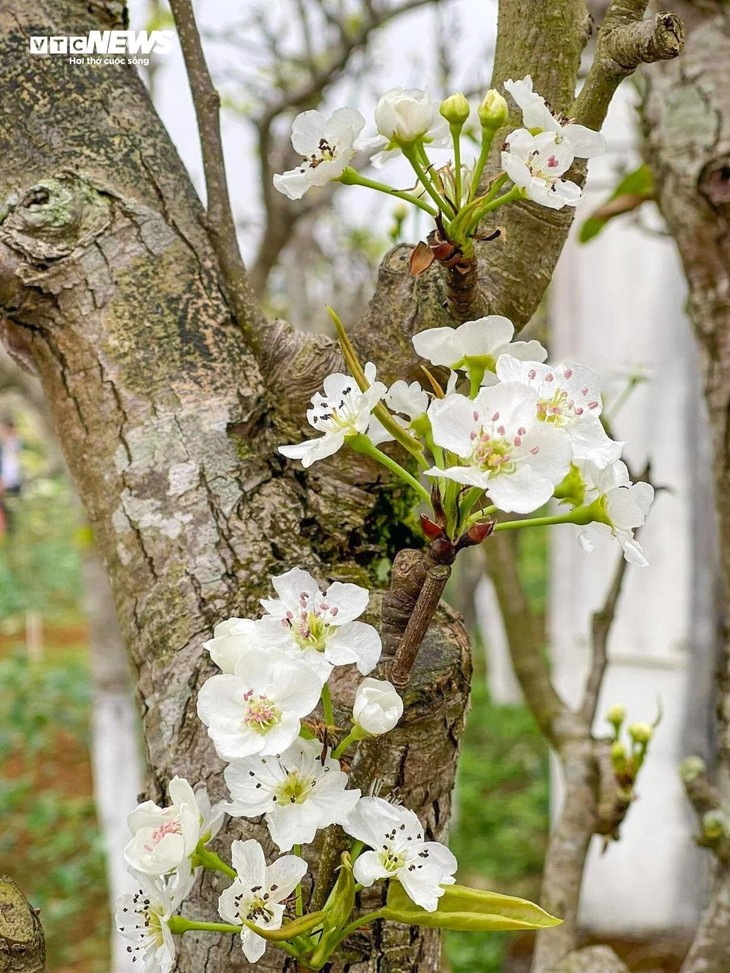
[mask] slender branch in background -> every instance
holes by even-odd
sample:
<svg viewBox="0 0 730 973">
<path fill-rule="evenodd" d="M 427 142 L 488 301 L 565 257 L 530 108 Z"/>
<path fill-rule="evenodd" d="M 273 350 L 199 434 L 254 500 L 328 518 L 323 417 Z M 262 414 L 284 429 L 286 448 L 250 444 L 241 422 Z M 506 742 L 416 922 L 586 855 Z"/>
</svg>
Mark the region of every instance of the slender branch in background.
<svg viewBox="0 0 730 973">
<path fill-rule="evenodd" d="M 602 685 L 608 663 L 608 640 L 614 621 L 628 563 L 620 554 L 604 605 L 592 615 L 592 661 L 586 684 L 581 710 L 581 714 L 588 727 L 592 726 L 595 716 Z"/>
<path fill-rule="evenodd" d="M 191 0 L 169 0 L 180 40 L 198 126 L 206 187 L 206 227 L 218 260 L 225 288 L 238 323 L 243 332 L 248 346 L 257 357 L 261 354 L 264 336 L 268 326 L 256 302 L 239 249 L 228 189 L 220 128 L 220 99 L 208 71 Z"/>
<path fill-rule="evenodd" d="M 516 544 L 511 536 L 494 533 L 484 548 L 487 558 L 487 571 L 493 583 L 503 619 L 513 667 L 528 705 L 542 733 L 557 750 L 560 746 L 561 736 L 557 722 L 568 715 L 567 707 L 553 686 L 534 615 L 519 574 Z"/>
<path fill-rule="evenodd" d="M 583 86 L 570 113 L 581 123 L 599 129 L 604 119 L 608 105 L 618 85 L 642 64 L 675 58 L 681 53 L 684 45 L 684 25 L 674 13 L 662 12 L 647 20 L 643 19 L 648 4 L 647 0 L 613 0 L 607 12 L 599 32 L 594 59 Z"/>
</svg>

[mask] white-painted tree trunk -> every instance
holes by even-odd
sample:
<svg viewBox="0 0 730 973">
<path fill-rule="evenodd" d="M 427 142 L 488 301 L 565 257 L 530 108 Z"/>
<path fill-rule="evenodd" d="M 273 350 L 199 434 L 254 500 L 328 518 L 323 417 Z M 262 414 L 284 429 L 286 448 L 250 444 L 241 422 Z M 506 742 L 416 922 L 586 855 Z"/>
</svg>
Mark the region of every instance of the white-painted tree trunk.
<svg viewBox="0 0 730 973">
<path fill-rule="evenodd" d="M 92 553 L 88 553 L 84 567 L 89 621 L 93 692 L 92 731 L 92 760 L 97 818 L 104 837 L 110 909 L 117 897 L 130 890 L 131 879 L 127 873 L 122 850 L 130 838 L 126 820 L 128 813 L 136 806 L 142 785 L 139 718 L 134 703 L 127 656 L 120 636 L 106 573 L 100 560 Z M 125 946 L 125 941 L 111 928 L 111 973 L 131 973 L 135 968 Z"/>
</svg>

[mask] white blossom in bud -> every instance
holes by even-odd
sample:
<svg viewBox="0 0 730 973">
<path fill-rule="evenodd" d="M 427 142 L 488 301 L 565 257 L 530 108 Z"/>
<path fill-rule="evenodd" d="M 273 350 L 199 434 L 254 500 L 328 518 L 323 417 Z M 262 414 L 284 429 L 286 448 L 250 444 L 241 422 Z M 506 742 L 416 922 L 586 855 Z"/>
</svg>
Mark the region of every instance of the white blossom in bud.
<svg viewBox="0 0 730 973">
<path fill-rule="evenodd" d="M 118 898 L 115 905 L 115 924 L 120 934 L 131 943 L 126 948 L 134 964 L 139 960 L 142 973 L 170 973 L 175 964 L 176 954 L 175 941 L 168 924 L 172 915 L 189 892 L 195 879 L 193 873 L 181 875 L 178 881 L 171 886 L 165 887 L 146 874 L 131 872 L 139 885 L 135 892 Z"/>
<path fill-rule="evenodd" d="M 290 459 L 300 459 L 304 467 L 309 467 L 313 462 L 329 457 L 339 450 L 348 438 L 367 431 L 373 409 L 388 391 L 384 384 L 375 380 L 375 365 L 367 362 L 364 371 L 370 387 L 363 393 L 353 377 L 339 373 L 331 374 L 324 380 L 324 395 L 317 393 L 312 397 L 312 408 L 307 411 L 307 419 L 311 426 L 323 435 L 319 438 L 296 444 L 280 446 L 278 451 Z"/>
<path fill-rule="evenodd" d="M 526 513 L 536 510 L 550 499 L 556 486 L 565 478 L 571 464 L 572 452 L 569 438 L 563 430 L 538 420 L 538 397 L 534 390 L 518 383 L 504 383 L 490 388 L 482 388 L 474 400 L 457 393 L 432 402 L 429 412 L 434 442 L 460 459 L 462 464 L 442 469 L 434 467 L 426 471 L 427 476 L 450 479 L 468 486 L 482 487 L 499 510 Z"/>
<path fill-rule="evenodd" d="M 416 353 L 433 364 L 457 370 L 469 370 L 474 367 L 484 372 L 483 384 L 496 384 L 497 379 L 495 375 L 496 363 L 500 356 L 508 354 L 519 360 L 524 359 L 544 361 L 548 353 L 538 341 L 513 341 L 514 326 L 508 318 L 497 315 L 489 315 L 476 320 L 466 322 L 456 328 L 443 327 L 425 330 L 413 336 L 412 340 Z"/>
<path fill-rule="evenodd" d="M 226 809 L 234 817 L 253 817 L 263 814 L 272 839 L 281 851 L 289 851 L 294 845 L 312 843 L 317 831 L 336 823 L 343 823 L 360 798 L 360 790 L 347 790 L 348 777 L 319 741 L 299 739 L 281 755 L 265 757 L 255 756 L 231 762 L 225 771 L 225 779 L 233 800 Z"/>
<path fill-rule="evenodd" d="M 373 626 L 355 620 L 366 610 L 369 600 L 369 590 L 352 583 L 332 582 L 323 594 L 315 578 L 301 568 L 295 568 L 271 580 L 278 597 L 262 599 L 262 604 L 268 615 L 261 619 L 261 632 L 268 645 L 274 645 L 296 659 L 311 666 L 323 682 L 328 678 L 333 666 L 354 664 L 364 676 L 373 669 L 379 660 L 382 649 L 381 637 Z"/>
<path fill-rule="evenodd" d="M 390 731 L 396 726 L 403 714 L 403 701 L 390 681 L 366 678 L 358 686 L 353 707 L 353 722 L 370 736 L 380 735 Z"/>
<path fill-rule="evenodd" d="M 634 538 L 634 530 L 643 525 L 654 498 L 654 489 L 650 484 L 642 482 L 632 484 L 625 464 L 619 461 L 603 470 L 589 462 L 577 463 L 586 484 L 585 504 L 591 503 L 599 498 L 603 498 L 603 509 L 607 522 L 595 522 L 580 530 L 579 540 L 583 549 L 589 552 L 593 550 L 592 535 L 611 534 L 619 541 L 627 561 L 638 566 L 646 566 L 648 562 L 641 547 Z"/>
<path fill-rule="evenodd" d="M 538 418 L 565 430 L 571 441 L 574 460 L 589 460 L 599 468 L 604 469 L 619 459 L 624 443 L 610 440 L 599 418 L 602 408 L 599 377 L 595 371 L 581 364 L 570 361 L 554 366 L 534 361 L 519 361 L 508 353 L 498 359 L 496 373 L 501 382 L 520 382 L 534 389 L 538 395 Z"/>
<path fill-rule="evenodd" d="M 571 167 L 574 157 L 572 149 L 568 140 L 559 141 L 554 132 L 543 132 L 535 136 L 525 129 L 519 129 L 506 137 L 506 150 L 501 153 L 502 169 L 517 186 L 523 189 L 529 199 L 548 208 L 561 209 L 566 205 L 576 206 L 582 198 L 582 190 L 574 182 L 559 178 Z"/>
<path fill-rule="evenodd" d="M 237 877 L 219 898 L 218 911 L 225 922 L 239 924 L 246 920 L 266 930 L 276 930 L 281 928 L 285 912 L 285 903 L 307 871 L 307 863 L 301 858 L 292 854 L 282 857 L 267 866 L 262 846 L 254 838 L 245 841 L 235 840 L 231 846 L 231 858 Z M 246 959 L 253 964 L 265 954 L 267 941 L 245 925 L 241 932 L 241 944 Z"/>
<path fill-rule="evenodd" d="M 359 139 L 356 147 L 371 157 L 370 161 L 377 169 L 401 152 L 401 145 L 408 145 L 420 140 L 433 147 L 442 148 L 450 145 L 450 134 L 448 122 L 439 114 L 437 105 L 433 102 L 428 92 L 421 89 L 405 89 L 399 87 L 388 90 L 381 98 L 375 110 L 375 120 L 379 135 L 372 137 Z"/>
<path fill-rule="evenodd" d="M 531 76 L 527 75 L 524 79 L 515 81 L 511 79 L 506 81 L 504 86 L 523 113 L 523 123 L 526 129 L 541 130 L 555 133 L 559 139 L 568 141 L 573 155 L 577 158 L 591 158 L 606 152 L 606 143 L 604 137 L 599 133 L 579 124 L 569 122 L 563 123 L 551 112 L 544 98 L 534 91 Z"/>
<path fill-rule="evenodd" d="M 259 621 L 235 617 L 226 620 L 215 626 L 213 639 L 204 642 L 204 647 L 210 654 L 212 660 L 223 672 L 232 673 L 239 657 L 250 649 L 255 648 L 261 644 L 261 635 Z"/>
<path fill-rule="evenodd" d="M 273 647 L 243 653 L 231 673 L 215 674 L 203 684 L 198 695 L 197 709 L 199 717 L 206 727 L 218 754 L 224 760 L 229 761 L 256 753 L 269 754 L 280 753 L 293 743 L 299 734 L 301 718 L 312 712 L 320 697 L 323 681 L 310 666 Z"/>
<path fill-rule="evenodd" d="M 123 852 L 129 866 L 138 872 L 155 876 L 164 876 L 179 868 L 191 858 L 200 839 L 207 833 L 212 838 L 220 828 L 223 820 L 223 810 L 221 805 L 211 806 L 207 791 L 201 786 L 196 792 L 184 778 L 176 776 L 170 782 L 168 790 L 172 806 L 161 808 L 150 800 L 141 804 L 128 815 L 128 825 L 133 836 Z"/>
<path fill-rule="evenodd" d="M 453 884 L 457 863 L 455 857 L 447 847 L 437 842 L 425 841 L 422 825 L 415 813 L 403 807 L 397 807 L 378 797 L 363 797 L 358 803 L 345 826 L 346 832 L 372 849 L 360 855 L 355 862 L 353 872 L 355 880 L 367 888 L 380 879 L 397 879 L 410 898 L 425 910 L 431 912 L 437 910 L 438 898 L 444 893 L 444 886 Z"/>
<path fill-rule="evenodd" d="M 355 143 L 365 124 L 363 116 L 357 111 L 347 108 L 339 108 L 328 118 L 315 109 L 299 114 L 294 120 L 291 139 L 294 150 L 302 156 L 302 162 L 296 168 L 274 176 L 274 185 L 277 190 L 292 199 L 300 199 L 310 188 L 321 187 L 331 181 L 339 179 L 356 152 Z"/>
</svg>

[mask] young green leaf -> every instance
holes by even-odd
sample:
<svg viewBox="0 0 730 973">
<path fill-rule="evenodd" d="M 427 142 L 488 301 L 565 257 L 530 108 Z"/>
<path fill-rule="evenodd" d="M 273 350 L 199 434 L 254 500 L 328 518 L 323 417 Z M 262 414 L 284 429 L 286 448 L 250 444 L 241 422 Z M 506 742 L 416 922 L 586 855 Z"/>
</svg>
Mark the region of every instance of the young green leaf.
<svg viewBox="0 0 730 973">
<path fill-rule="evenodd" d="M 439 899 L 437 911 L 428 912 L 415 904 L 406 894 L 399 882 L 391 881 L 384 918 L 407 924 L 452 929 L 462 931 L 499 931 L 532 930 L 547 928 L 560 924 L 562 920 L 552 916 L 535 904 L 527 900 L 490 891 L 484 891 L 455 885 L 446 887 L 443 896 Z"/>
<path fill-rule="evenodd" d="M 586 243 L 597 236 L 608 222 L 617 216 L 635 209 L 655 197 L 654 183 L 651 171 L 647 165 L 643 164 L 637 169 L 624 176 L 607 199 L 582 223 L 579 233 L 579 242 Z"/>
</svg>

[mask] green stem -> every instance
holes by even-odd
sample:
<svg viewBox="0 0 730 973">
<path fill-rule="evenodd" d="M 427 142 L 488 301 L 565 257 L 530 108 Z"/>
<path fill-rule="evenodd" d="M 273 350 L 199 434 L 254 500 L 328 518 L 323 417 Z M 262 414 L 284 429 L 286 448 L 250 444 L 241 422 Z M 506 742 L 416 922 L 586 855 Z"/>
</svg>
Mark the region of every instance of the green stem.
<svg viewBox="0 0 730 973">
<path fill-rule="evenodd" d="M 461 152 L 460 137 L 463 126 L 462 124 L 455 125 L 451 124 L 450 129 L 454 150 L 454 164 L 455 194 L 456 196 L 455 203 L 458 210 L 461 205 L 462 193 Z"/>
<path fill-rule="evenodd" d="M 593 504 L 582 507 L 578 507 L 559 515 L 548 516 L 526 519 L 519 521 L 509 521 L 496 523 L 495 531 L 504 530 L 515 530 L 532 527 L 550 526 L 569 523 L 584 526 L 602 518 L 594 516 L 596 512 Z"/>
<path fill-rule="evenodd" d="M 181 916 L 173 916 L 167 921 L 171 932 L 175 935 L 181 935 L 188 931 L 205 931 L 223 933 L 235 935 L 240 934 L 245 926 L 239 926 L 223 923 L 189 920 Z"/>
<path fill-rule="evenodd" d="M 325 724 L 329 727 L 334 726 L 334 714 L 332 701 L 329 686 L 325 683 L 322 689 L 321 696 Z"/>
<path fill-rule="evenodd" d="M 493 202 L 499 191 L 507 180 L 507 175 L 503 173 L 494 180 L 488 191 L 484 196 L 476 198 L 462 209 L 451 224 L 451 239 L 468 239 L 469 228 L 475 225 L 472 220 L 473 214 L 486 204 Z"/>
<path fill-rule="evenodd" d="M 401 191 L 387 185 L 363 176 L 350 167 L 346 167 L 338 181 L 345 185 L 356 185 L 399 198 L 416 206 L 426 212 L 432 217 L 436 216 L 438 211 L 434 209 L 423 200 L 405 191 Z"/>
<path fill-rule="evenodd" d="M 296 887 L 296 916 L 301 918 L 304 914 L 302 881 L 300 881 Z M 293 844 L 293 854 L 301 858 L 301 844 Z"/>
<path fill-rule="evenodd" d="M 438 193 L 432 181 L 425 170 L 418 156 L 418 148 L 412 146 L 402 146 L 402 152 L 411 165 L 419 180 L 422 184 L 428 194 L 436 204 L 438 210 L 446 214 L 453 213 L 453 211 L 446 200 Z"/>
<path fill-rule="evenodd" d="M 337 941 L 337 945 L 353 932 L 362 926 L 382 918 L 386 912 L 385 908 L 361 916 L 354 920 L 342 929 Z"/>
<path fill-rule="evenodd" d="M 332 753 L 332 757 L 335 759 L 339 759 L 345 752 L 351 744 L 360 740 L 363 739 L 361 732 L 358 727 L 354 727 L 340 743 Z"/>
<path fill-rule="evenodd" d="M 524 198 L 524 192 L 522 188 L 515 185 L 507 192 L 480 205 L 474 212 L 465 228 L 465 232 L 469 234 L 474 230 L 486 215 L 501 206 L 518 200 Z"/>
<path fill-rule="evenodd" d="M 237 873 L 216 854 L 198 845 L 193 855 L 193 867 L 197 864 L 206 869 L 218 871 L 233 879 L 237 878 Z"/>
<path fill-rule="evenodd" d="M 355 451 L 364 455 L 369 455 L 398 476 L 414 489 L 422 500 L 430 506 L 430 493 L 417 480 L 394 460 L 380 450 L 362 433 L 347 439 L 348 444 Z"/>
<path fill-rule="evenodd" d="M 469 201 L 471 201 L 476 197 L 485 165 L 489 154 L 496 130 L 491 128 L 482 128 L 482 136 L 480 153 L 475 168 L 472 179 L 469 195 Z"/>
</svg>

